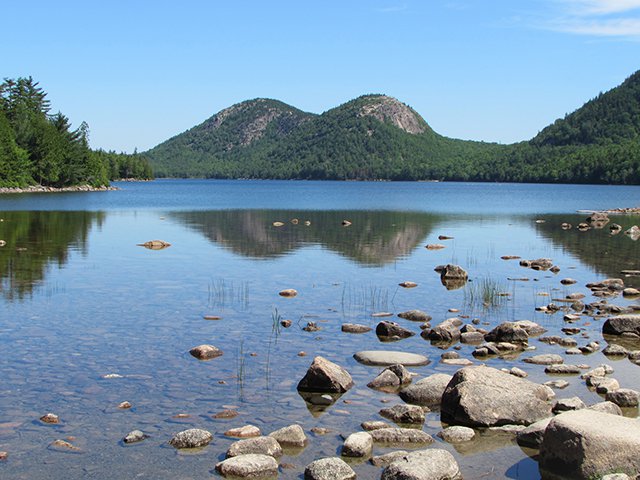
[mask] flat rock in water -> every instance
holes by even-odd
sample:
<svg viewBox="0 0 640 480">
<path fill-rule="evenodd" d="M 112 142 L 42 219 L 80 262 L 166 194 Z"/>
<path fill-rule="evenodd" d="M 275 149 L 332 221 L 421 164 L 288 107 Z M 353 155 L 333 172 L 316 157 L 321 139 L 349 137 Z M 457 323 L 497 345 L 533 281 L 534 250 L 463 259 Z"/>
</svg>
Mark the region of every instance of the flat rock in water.
<svg viewBox="0 0 640 480">
<path fill-rule="evenodd" d="M 424 411 L 421 407 L 414 405 L 399 404 L 391 407 L 385 408 L 379 411 L 381 416 L 400 424 L 422 424 L 425 420 L 425 415 Z"/>
<path fill-rule="evenodd" d="M 213 438 L 211 433 L 205 430 L 195 428 L 182 431 L 176 434 L 169 442 L 169 444 L 178 449 L 203 447 L 209 444 Z"/>
<path fill-rule="evenodd" d="M 276 439 L 281 446 L 286 448 L 287 447 L 300 448 L 305 446 L 307 442 L 307 438 L 301 426 L 296 424 L 295 424 L 279 429 L 269 434 L 269 437 Z"/>
<path fill-rule="evenodd" d="M 400 396 L 402 400 L 410 404 L 419 405 L 439 405 L 443 394 L 447 386 L 453 377 L 450 375 L 437 373 L 422 379 L 407 387 L 400 392 Z"/>
<path fill-rule="evenodd" d="M 374 366 L 390 366 L 396 364 L 400 364 L 406 366 L 419 366 L 426 365 L 430 362 L 427 357 L 417 354 L 405 352 L 393 351 L 383 351 L 361 351 L 354 354 L 355 360 L 362 364 Z"/>
<path fill-rule="evenodd" d="M 283 297 L 293 297 L 297 296 L 298 292 L 294 289 L 284 289 L 279 292 L 279 295 Z"/>
<path fill-rule="evenodd" d="M 548 402 L 549 388 L 489 367 L 479 366 L 477 367 L 466 367 L 456 372 L 442 395 L 441 412 L 442 422 L 458 425 L 486 427 L 510 424 L 521 425 L 528 425 L 551 415 L 551 408 Z"/>
<path fill-rule="evenodd" d="M 458 480 L 462 479 L 458 464 L 452 454 L 445 450 L 441 449 L 428 449 L 412 452 L 396 460 L 387 466 L 382 473 L 381 480 Z"/>
<path fill-rule="evenodd" d="M 526 358 L 522 361 L 528 363 L 540 365 L 550 365 L 561 364 L 565 362 L 562 356 L 555 354 L 542 354 Z"/>
<path fill-rule="evenodd" d="M 386 428 L 393 428 L 391 425 L 383 421 L 366 421 L 361 424 L 361 427 L 366 431 L 371 431 Z"/>
<path fill-rule="evenodd" d="M 437 435 L 441 438 L 448 443 L 457 443 L 466 442 L 472 440 L 475 436 L 475 432 L 472 428 L 461 426 L 450 426 L 439 432 Z"/>
<path fill-rule="evenodd" d="M 237 478 L 251 478 L 251 479 L 276 477 L 278 474 L 278 462 L 272 456 L 260 454 L 247 454 L 229 458 L 216 464 L 215 469 L 223 476 Z"/>
<path fill-rule="evenodd" d="M 390 452 L 386 454 L 375 456 L 371 458 L 371 462 L 374 466 L 381 467 L 385 467 L 391 464 L 392 462 L 401 458 L 408 454 L 409 452 L 403 450 Z"/>
<path fill-rule="evenodd" d="M 318 459 L 306 466 L 304 473 L 304 480 L 352 480 L 356 479 L 356 474 L 350 466 L 340 458 L 334 457 Z"/>
<path fill-rule="evenodd" d="M 254 438 L 250 438 L 237 441 L 231 444 L 228 449 L 226 455 L 227 458 L 234 457 L 241 455 L 252 454 L 259 454 L 268 455 L 274 457 L 279 457 L 283 454 L 281 446 L 275 438 L 271 437 L 258 437 Z"/>
<path fill-rule="evenodd" d="M 421 322 L 426 322 L 430 321 L 432 317 L 425 312 L 420 310 L 410 310 L 408 311 L 402 312 L 397 315 L 399 317 L 410 321 Z"/>
<path fill-rule="evenodd" d="M 372 330 L 372 328 L 365 325 L 357 324 L 346 323 L 341 325 L 341 330 L 346 333 L 353 333 L 355 334 L 366 333 Z"/>
<path fill-rule="evenodd" d="M 640 469 L 640 431 L 637 420 L 590 410 L 584 409 L 560 414 L 551 420 L 545 431 L 540 449 L 539 466 L 544 478 L 547 474 L 581 480 L 599 478 L 611 472 L 624 472 L 635 475 Z"/>
<path fill-rule="evenodd" d="M 297 387 L 299 391 L 336 393 L 343 393 L 350 389 L 353 385 L 353 381 L 349 373 L 342 367 L 318 355 L 314 359 L 305 376 L 300 381 Z"/>
<path fill-rule="evenodd" d="M 224 435 L 232 437 L 241 438 L 245 438 L 256 437 L 261 436 L 261 432 L 259 428 L 253 425 L 246 425 L 241 427 L 230 429 L 224 432 Z"/>
<path fill-rule="evenodd" d="M 434 439 L 427 433 L 421 430 L 410 428 L 386 428 L 375 430 L 369 432 L 374 442 L 378 444 L 405 445 L 424 445 L 433 443 Z"/>
<path fill-rule="evenodd" d="M 549 374 L 564 375 L 575 375 L 580 373 L 581 371 L 579 367 L 575 365 L 563 364 L 558 364 L 554 365 L 550 365 L 545 368 L 545 373 Z"/>
<path fill-rule="evenodd" d="M 159 250 L 167 248 L 172 245 L 171 244 L 162 240 L 152 240 L 139 244 L 136 245 L 138 246 L 142 246 L 148 249 L 155 250 Z"/>
</svg>

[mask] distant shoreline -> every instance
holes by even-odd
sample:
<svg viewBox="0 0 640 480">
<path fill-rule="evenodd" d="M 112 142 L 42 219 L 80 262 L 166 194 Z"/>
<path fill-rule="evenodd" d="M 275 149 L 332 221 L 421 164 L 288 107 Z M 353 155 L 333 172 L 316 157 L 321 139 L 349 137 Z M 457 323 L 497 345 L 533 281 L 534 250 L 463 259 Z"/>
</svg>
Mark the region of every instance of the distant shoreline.
<svg viewBox="0 0 640 480">
<path fill-rule="evenodd" d="M 34 193 L 47 193 L 70 192 L 90 192 L 107 191 L 120 190 L 116 187 L 110 186 L 93 187 L 89 185 L 81 185 L 65 187 L 51 187 L 39 185 L 32 185 L 34 186 L 22 187 L 0 187 L 0 194 L 11 194 Z"/>
</svg>

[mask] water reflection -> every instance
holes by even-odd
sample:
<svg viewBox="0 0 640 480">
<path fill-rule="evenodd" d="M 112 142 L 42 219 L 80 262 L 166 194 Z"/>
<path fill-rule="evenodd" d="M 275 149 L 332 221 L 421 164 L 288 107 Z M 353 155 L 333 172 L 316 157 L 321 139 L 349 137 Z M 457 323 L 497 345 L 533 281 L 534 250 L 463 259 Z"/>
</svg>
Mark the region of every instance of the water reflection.
<svg viewBox="0 0 640 480">
<path fill-rule="evenodd" d="M 628 236 L 621 233 L 616 235 L 611 234 L 608 226 L 581 231 L 576 226 L 585 221 L 587 214 L 584 215 L 548 215 L 544 217 L 545 222 L 536 224 L 536 228 L 541 235 L 555 244 L 563 247 L 564 253 L 568 253 L 576 257 L 582 262 L 592 267 L 602 276 L 620 278 L 622 270 L 638 268 L 637 262 L 640 257 L 640 242 L 634 241 Z M 612 221 L 621 225 L 623 231 L 640 222 L 638 216 L 620 216 L 612 217 Z M 640 279 L 631 277 L 624 282 L 631 285 L 640 283 Z M 570 223 L 573 227 L 565 230 L 561 227 L 563 223 Z"/>
<path fill-rule="evenodd" d="M 0 239 L 7 243 L 0 249 L 0 288 L 4 297 L 8 300 L 22 299 L 32 293 L 34 286 L 43 282 L 48 268 L 53 265 L 60 267 L 67 263 L 70 250 L 77 250 L 85 254 L 87 250 L 87 237 L 93 225 L 101 226 L 105 219 L 105 214 L 100 212 L 75 212 L 67 211 L 55 212 L 33 211 L 13 211 L 0 214 Z"/>
<path fill-rule="evenodd" d="M 409 254 L 425 239 L 438 223 L 444 220 L 442 216 L 424 213 L 380 211 L 307 211 L 303 212 L 290 210 L 227 210 L 217 211 L 173 212 L 170 217 L 191 228 L 204 234 L 208 239 L 238 254 L 255 258 L 269 258 L 281 256 L 309 244 L 319 244 L 363 265 L 382 266 Z"/>
</svg>

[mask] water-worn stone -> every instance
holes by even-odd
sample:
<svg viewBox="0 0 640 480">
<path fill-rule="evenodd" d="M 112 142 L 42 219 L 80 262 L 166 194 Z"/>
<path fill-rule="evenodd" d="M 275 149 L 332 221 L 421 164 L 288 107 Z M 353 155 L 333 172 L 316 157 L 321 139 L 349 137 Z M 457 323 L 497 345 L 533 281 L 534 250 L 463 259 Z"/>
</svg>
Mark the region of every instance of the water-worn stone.
<svg viewBox="0 0 640 480">
<path fill-rule="evenodd" d="M 549 365 L 562 364 L 564 361 L 563 357 L 557 354 L 542 354 L 526 358 L 522 361 L 528 363 L 540 365 Z"/>
<path fill-rule="evenodd" d="M 408 403 L 416 405 L 436 405 L 440 404 L 442 396 L 446 387 L 451 380 L 453 376 L 438 373 L 420 380 L 400 391 L 400 396 L 402 400 Z"/>
<path fill-rule="evenodd" d="M 234 457 L 241 455 L 252 454 L 260 454 L 269 455 L 273 457 L 280 457 L 283 453 L 281 446 L 275 438 L 267 436 L 250 438 L 237 441 L 231 444 L 228 449 L 226 455 L 227 458 Z"/>
<path fill-rule="evenodd" d="M 314 358 L 312 364 L 305 375 L 298 384 L 297 389 L 300 391 L 338 393 L 343 393 L 350 389 L 353 385 L 353 381 L 349 373 L 342 367 L 320 356 Z"/>
<path fill-rule="evenodd" d="M 547 428 L 540 448 L 539 467 L 545 479 L 547 474 L 581 480 L 595 479 L 612 472 L 636 473 L 640 471 L 640 431 L 637 420 L 584 409 L 563 413 L 552 419 Z"/>
<path fill-rule="evenodd" d="M 627 356 L 628 352 L 626 348 L 620 345 L 614 344 L 610 344 L 601 351 L 604 355 L 612 357 L 622 357 Z"/>
<path fill-rule="evenodd" d="M 189 448 L 196 448 L 205 446 L 209 444 L 213 438 L 211 433 L 202 429 L 193 428 L 182 431 L 176 434 L 169 442 L 169 444 L 178 449 Z"/>
<path fill-rule="evenodd" d="M 128 444 L 132 443 L 136 443 L 142 441 L 147 438 L 149 437 L 141 431 L 139 430 L 135 430 L 130 432 L 123 438 L 123 442 Z"/>
<path fill-rule="evenodd" d="M 415 405 L 398 404 L 391 407 L 385 408 L 380 410 L 380 415 L 399 424 L 422 424 L 425 420 L 425 414 L 423 408 Z"/>
<path fill-rule="evenodd" d="M 401 364 L 405 366 L 418 366 L 427 365 L 429 362 L 428 358 L 422 355 L 413 353 L 394 351 L 361 351 L 354 354 L 355 360 L 366 365 L 379 366 L 390 366 L 396 364 Z"/>
<path fill-rule="evenodd" d="M 545 368 L 545 373 L 549 374 L 562 375 L 574 375 L 579 374 L 581 370 L 578 366 L 574 365 L 564 364 L 558 364 L 554 365 L 550 365 Z"/>
<path fill-rule="evenodd" d="M 452 290 L 464 287 L 468 280 L 468 274 L 464 269 L 456 265 L 448 264 L 438 268 L 440 275 L 441 282 L 447 290 Z"/>
<path fill-rule="evenodd" d="M 640 336 L 640 314 L 625 314 L 608 318 L 603 325 L 602 330 L 603 334 L 615 335 L 632 334 Z"/>
<path fill-rule="evenodd" d="M 371 463 L 375 466 L 380 467 L 385 467 L 391 464 L 392 462 L 401 458 L 408 454 L 409 452 L 402 450 L 398 450 L 400 451 L 395 451 L 385 454 L 377 456 L 373 456 L 371 459 Z"/>
<path fill-rule="evenodd" d="M 434 439 L 427 433 L 421 430 L 409 428 L 385 428 L 383 429 L 374 430 L 369 432 L 372 437 L 373 441 L 377 444 L 406 445 L 426 445 L 434 442 Z"/>
<path fill-rule="evenodd" d="M 330 457 L 313 461 L 313 462 L 306 466 L 304 473 L 304 480 L 352 480 L 356 479 L 356 474 L 350 466 L 340 458 L 334 457 Z"/>
<path fill-rule="evenodd" d="M 372 330 L 372 328 L 365 325 L 357 324 L 346 323 L 341 325 L 341 330 L 346 333 L 356 333 L 354 334 L 366 333 Z"/>
<path fill-rule="evenodd" d="M 224 435 L 232 437 L 241 438 L 245 438 L 256 437 L 261 436 L 261 432 L 259 428 L 253 425 L 246 425 L 241 427 L 229 429 L 230 430 L 225 431 Z"/>
<path fill-rule="evenodd" d="M 504 322 L 492 330 L 485 336 L 485 340 L 489 342 L 528 343 L 529 335 L 525 328 L 515 322 Z"/>
<path fill-rule="evenodd" d="M 548 418 L 540 420 L 528 426 L 524 429 L 517 433 L 516 438 L 518 445 L 530 448 L 539 449 L 543 439 L 546 428 L 553 417 L 548 417 Z"/>
<path fill-rule="evenodd" d="M 559 399 L 555 401 L 552 408 L 552 412 L 556 414 L 566 411 L 575 410 L 586 408 L 586 404 L 578 397 L 567 398 Z"/>
<path fill-rule="evenodd" d="M 305 446 L 307 442 L 307 438 L 301 426 L 293 423 L 292 425 L 279 429 L 269 434 L 269 437 L 275 438 L 283 448 L 289 447 L 296 448 L 300 448 Z"/>
<path fill-rule="evenodd" d="M 373 380 L 367 385 L 370 388 L 386 390 L 392 389 L 396 389 L 401 386 L 410 383 L 412 379 L 411 375 L 403 365 L 397 364 L 386 368 Z"/>
<path fill-rule="evenodd" d="M 366 431 L 371 431 L 380 429 L 385 428 L 393 428 L 391 425 L 386 422 L 382 421 L 366 421 L 361 424 L 362 429 Z"/>
<path fill-rule="evenodd" d="M 423 330 L 421 336 L 435 342 L 452 343 L 458 340 L 461 334 L 459 328 L 463 322 L 459 318 L 453 317 L 455 318 L 450 318 L 437 325 L 433 328 L 428 330 Z"/>
<path fill-rule="evenodd" d="M 272 478 L 278 476 L 278 462 L 272 456 L 260 454 L 247 454 L 229 458 L 220 462 L 215 465 L 215 470 L 225 477 L 259 479 L 262 478 Z"/>
<path fill-rule="evenodd" d="M 420 310 L 411 310 L 402 312 L 397 315 L 399 317 L 410 321 L 421 322 L 429 322 L 432 317 L 425 312 Z"/>
<path fill-rule="evenodd" d="M 441 438 L 445 441 L 449 443 L 459 443 L 468 441 L 472 440 L 475 436 L 475 431 L 471 428 L 463 426 L 450 426 L 439 432 L 438 432 L 437 436 Z"/>
<path fill-rule="evenodd" d="M 625 408 L 638 407 L 639 401 L 639 392 L 631 389 L 620 388 L 616 390 L 611 391 L 606 394 L 606 400 L 614 403 L 620 407 Z"/>
<path fill-rule="evenodd" d="M 293 297 L 297 296 L 298 292 L 294 289 L 284 289 L 279 292 L 279 295 L 285 297 Z"/>
<path fill-rule="evenodd" d="M 415 335 L 415 333 L 401 326 L 395 322 L 385 321 L 381 321 L 376 327 L 376 335 L 380 337 L 386 337 L 407 338 Z"/>
<path fill-rule="evenodd" d="M 456 372 L 442 395 L 441 417 L 444 422 L 451 424 L 485 427 L 513 424 L 527 425 L 551 415 L 551 408 L 548 402 L 550 389 L 489 367 L 480 366 L 478 367 L 466 367 Z"/>
<path fill-rule="evenodd" d="M 602 394 L 606 394 L 613 391 L 618 390 L 620 387 L 619 383 L 616 379 L 609 377 L 590 377 L 592 380 L 591 385 L 595 387 L 597 393 Z M 599 379 L 596 381 L 592 381 L 596 378 Z"/>
<path fill-rule="evenodd" d="M 370 434 L 366 432 L 357 432 L 348 436 L 343 445 L 341 455 L 348 457 L 356 457 L 358 458 L 367 457 L 371 455 L 373 447 L 373 440 Z"/>
<path fill-rule="evenodd" d="M 604 401 L 602 402 L 598 402 L 586 408 L 589 410 L 593 410 L 598 412 L 611 414 L 614 415 L 623 415 L 622 411 L 619 406 L 612 402 L 608 401 Z"/>
<path fill-rule="evenodd" d="M 207 344 L 195 347 L 190 350 L 190 354 L 194 357 L 200 360 L 209 360 L 221 356 L 223 353 L 223 351 L 212 345 L 205 345 Z"/>
<path fill-rule="evenodd" d="M 60 422 L 59 417 L 58 415 L 52 413 L 48 413 L 40 417 L 40 421 L 44 423 L 51 424 L 57 424 Z"/>
<path fill-rule="evenodd" d="M 441 449 L 427 449 L 409 453 L 403 457 L 396 460 L 387 466 L 382 473 L 381 480 L 458 480 L 462 479 L 458 464 L 452 454 L 445 450 Z"/>
</svg>

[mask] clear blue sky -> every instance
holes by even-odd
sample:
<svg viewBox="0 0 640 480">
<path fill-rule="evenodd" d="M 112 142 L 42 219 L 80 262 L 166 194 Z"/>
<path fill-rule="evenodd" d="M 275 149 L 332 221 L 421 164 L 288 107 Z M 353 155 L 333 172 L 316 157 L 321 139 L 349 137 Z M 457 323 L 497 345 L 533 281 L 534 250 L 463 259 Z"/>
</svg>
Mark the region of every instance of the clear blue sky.
<svg viewBox="0 0 640 480">
<path fill-rule="evenodd" d="M 34 0 L 26 2 L 4 0 L 1 4 L 0 76 L 5 77 L 33 76 L 48 93 L 54 109 L 64 112 L 76 126 L 83 120 L 90 124 L 92 147 L 122 151 L 145 150 L 199 123 L 220 110 L 242 100 L 259 97 L 276 98 L 304 110 L 319 113 L 366 93 L 386 93 L 414 107 L 437 132 L 451 137 L 508 143 L 529 139 L 548 124 L 619 83 L 640 68 L 640 0 L 299 0 L 65 1 Z"/>
</svg>

